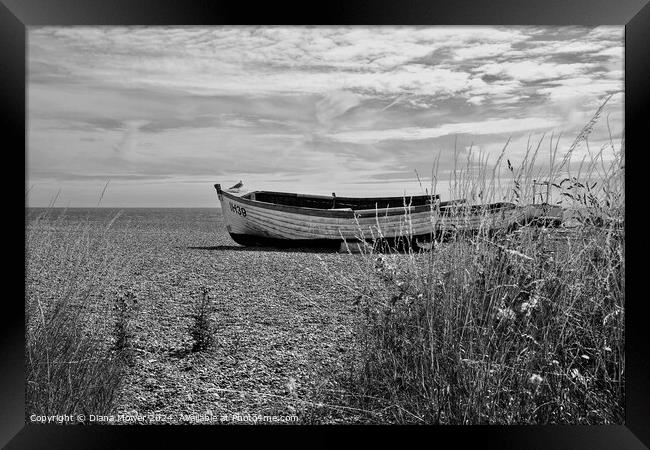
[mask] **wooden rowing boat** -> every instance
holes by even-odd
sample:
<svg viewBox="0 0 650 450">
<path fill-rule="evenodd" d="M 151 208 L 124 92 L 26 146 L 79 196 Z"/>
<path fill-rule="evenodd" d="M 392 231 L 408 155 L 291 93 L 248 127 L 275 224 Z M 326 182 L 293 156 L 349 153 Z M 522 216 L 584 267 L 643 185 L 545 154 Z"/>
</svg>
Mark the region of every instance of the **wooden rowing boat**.
<svg viewBox="0 0 650 450">
<path fill-rule="evenodd" d="M 402 237 L 425 239 L 430 238 L 435 234 L 453 231 L 475 231 L 481 229 L 495 230 L 516 227 L 544 215 L 545 210 L 538 205 L 519 207 L 511 203 L 503 202 L 484 205 L 469 205 L 463 200 L 441 202 L 438 195 L 425 195 L 406 197 L 367 197 L 361 198 L 313 195 L 267 191 L 245 191 L 240 184 L 236 188 L 222 189 L 220 183 L 215 185 L 226 229 L 234 241 L 242 245 L 307 245 L 311 246 L 336 245 L 348 240 L 396 239 Z"/>
</svg>

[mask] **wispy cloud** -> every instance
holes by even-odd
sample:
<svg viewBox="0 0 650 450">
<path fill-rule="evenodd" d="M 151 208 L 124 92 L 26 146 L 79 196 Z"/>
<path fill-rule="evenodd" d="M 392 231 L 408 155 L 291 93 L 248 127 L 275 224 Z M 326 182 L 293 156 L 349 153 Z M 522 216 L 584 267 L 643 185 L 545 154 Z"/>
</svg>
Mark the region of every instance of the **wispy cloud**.
<svg viewBox="0 0 650 450">
<path fill-rule="evenodd" d="M 560 125 L 559 121 L 545 118 L 530 117 L 521 119 L 489 119 L 477 122 L 445 124 L 434 128 L 426 128 L 408 127 L 395 129 L 354 131 L 331 134 L 330 137 L 341 141 L 361 143 L 373 143 L 390 140 L 403 141 L 430 139 L 453 134 L 488 135 L 510 133 L 517 133 L 523 131 L 531 131 L 541 129 L 551 129 Z"/>
</svg>

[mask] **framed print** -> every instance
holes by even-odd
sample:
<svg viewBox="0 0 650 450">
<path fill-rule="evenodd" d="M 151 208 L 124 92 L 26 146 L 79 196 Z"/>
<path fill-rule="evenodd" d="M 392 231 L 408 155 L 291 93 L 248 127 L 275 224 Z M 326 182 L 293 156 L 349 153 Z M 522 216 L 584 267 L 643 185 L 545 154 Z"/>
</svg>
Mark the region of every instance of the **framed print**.
<svg viewBox="0 0 650 450">
<path fill-rule="evenodd" d="M 617 3 L 581 0 L 559 5 L 509 1 L 367 6 L 360 1 L 306 10 L 277 5 L 257 7 L 226 2 L 83 2 L 5 1 L 2 9 L 3 104 L 8 155 L 24 148 L 24 259 L 24 299 L 4 325 L 3 439 L 9 449 L 58 445 L 91 446 L 98 438 L 113 447 L 136 433 L 166 439 L 174 433 L 263 434 L 360 430 L 395 431 L 397 425 L 420 425 L 418 433 L 504 448 L 643 448 L 650 442 L 647 350 L 641 263 L 625 264 L 644 255 L 644 229 L 639 230 L 644 191 L 642 170 L 648 105 L 648 51 L 650 7 L 642 0 Z"/>
</svg>

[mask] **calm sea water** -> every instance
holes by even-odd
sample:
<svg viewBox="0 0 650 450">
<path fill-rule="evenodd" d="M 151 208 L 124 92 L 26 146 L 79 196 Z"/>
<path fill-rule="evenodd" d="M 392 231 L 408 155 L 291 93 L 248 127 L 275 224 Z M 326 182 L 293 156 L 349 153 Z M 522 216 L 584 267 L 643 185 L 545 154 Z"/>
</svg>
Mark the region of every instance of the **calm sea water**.
<svg viewBox="0 0 650 450">
<path fill-rule="evenodd" d="M 137 226 L 143 226 L 165 228 L 185 227 L 189 225 L 196 229 L 213 228 L 222 224 L 221 215 L 221 210 L 217 208 L 26 208 L 26 221 L 29 223 L 44 215 L 51 219 L 55 219 L 65 223 L 74 223 L 87 222 L 101 224 L 108 224 L 113 218 L 117 217 L 113 224 L 114 228 Z"/>
</svg>

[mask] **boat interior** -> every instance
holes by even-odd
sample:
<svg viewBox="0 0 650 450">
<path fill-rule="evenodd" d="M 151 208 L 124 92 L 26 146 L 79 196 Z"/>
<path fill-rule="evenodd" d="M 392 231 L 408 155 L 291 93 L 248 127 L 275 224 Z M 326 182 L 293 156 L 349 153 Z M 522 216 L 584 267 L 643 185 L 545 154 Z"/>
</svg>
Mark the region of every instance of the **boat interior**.
<svg viewBox="0 0 650 450">
<path fill-rule="evenodd" d="M 424 195 L 418 196 L 396 197 L 367 197 L 359 198 L 351 197 L 325 196 L 265 191 L 256 191 L 245 194 L 242 198 L 268 203 L 288 206 L 303 207 L 319 209 L 350 209 L 354 211 L 393 208 L 408 206 L 420 206 L 434 204 L 439 202 L 439 196 Z"/>
<path fill-rule="evenodd" d="M 447 213 L 458 212 L 458 208 L 474 213 L 481 211 L 507 208 L 505 209 L 515 208 L 514 204 L 506 202 L 499 202 L 481 205 L 469 205 L 466 199 L 461 199 L 446 201 L 440 201 L 439 195 L 427 195 L 399 197 L 339 197 L 334 194 L 330 196 L 325 196 L 267 191 L 256 191 L 243 194 L 242 198 L 268 203 L 289 206 L 319 209 L 363 211 L 374 211 L 378 209 L 401 208 L 405 206 L 418 207 L 416 206 L 434 205 Z"/>
</svg>

